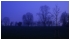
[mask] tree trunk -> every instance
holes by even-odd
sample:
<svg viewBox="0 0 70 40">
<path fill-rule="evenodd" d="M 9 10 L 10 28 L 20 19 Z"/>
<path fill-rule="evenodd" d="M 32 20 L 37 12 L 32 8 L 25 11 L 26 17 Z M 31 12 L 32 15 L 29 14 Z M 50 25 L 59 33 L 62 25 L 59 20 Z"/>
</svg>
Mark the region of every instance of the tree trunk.
<svg viewBox="0 0 70 40">
<path fill-rule="evenodd" d="M 57 25 L 57 14 L 56 16 L 56 27 Z"/>
</svg>

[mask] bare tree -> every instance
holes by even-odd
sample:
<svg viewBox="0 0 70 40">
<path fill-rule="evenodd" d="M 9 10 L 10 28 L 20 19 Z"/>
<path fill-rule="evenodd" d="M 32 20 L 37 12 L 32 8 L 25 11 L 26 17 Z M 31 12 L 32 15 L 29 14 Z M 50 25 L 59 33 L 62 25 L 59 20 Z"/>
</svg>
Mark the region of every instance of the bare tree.
<svg viewBox="0 0 70 40">
<path fill-rule="evenodd" d="M 1 26 L 3 26 L 3 23 L 1 19 Z"/>
<path fill-rule="evenodd" d="M 56 21 L 56 27 L 57 25 L 58 15 L 60 10 L 57 5 L 56 5 L 54 9 L 54 13 Z"/>
<path fill-rule="evenodd" d="M 44 26 L 46 26 L 47 20 L 47 16 L 49 12 L 48 9 L 49 11 L 49 7 L 45 5 L 43 6 L 41 6 L 40 10 L 42 11 L 38 14 L 40 18 L 40 19 Z"/>
<path fill-rule="evenodd" d="M 48 15 L 47 18 L 47 24 L 48 26 L 52 26 L 52 18 L 51 20 L 52 16 L 50 15 Z"/>
<path fill-rule="evenodd" d="M 22 26 L 22 22 L 18 22 L 18 26 Z"/>
<path fill-rule="evenodd" d="M 24 16 L 23 14 L 23 19 L 22 17 L 24 24 L 28 26 L 32 24 L 33 20 L 33 14 L 29 12 L 27 12 Z"/>
<path fill-rule="evenodd" d="M 15 22 L 15 26 L 18 26 L 18 22 Z"/>
<path fill-rule="evenodd" d="M 63 12 L 60 18 L 60 20 L 63 25 L 61 26 L 66 26 L 66 25 L 69 21 L 69 17 L 68 13 L 64 12 Z"/>
<path fill-rule="evenodd" d="M 12 23 L 11 21 L 10 26 L 13 26 L 13 22 Z"/>
<path fill-rule="evenodd" d="M 9 26 L 10 20 L 8 17 L 4 17 L 3 22 L 5 26 Z"/>
</svg>

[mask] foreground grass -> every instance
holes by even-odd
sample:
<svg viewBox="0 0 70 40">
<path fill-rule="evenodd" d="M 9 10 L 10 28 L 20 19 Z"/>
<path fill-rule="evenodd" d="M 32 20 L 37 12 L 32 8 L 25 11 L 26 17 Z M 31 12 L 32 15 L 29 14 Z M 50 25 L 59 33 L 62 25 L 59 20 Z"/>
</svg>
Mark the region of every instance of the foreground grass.
<svg viewBox="0 0 70 40">
<path fill-rule="evenodd" d="M 69 37 L 69 28 L 67 27 L 25 27 L 11 26 L 2 26 L 1 29 L 1 38 L 4 39 L 68 39 Z"/>
</svg>

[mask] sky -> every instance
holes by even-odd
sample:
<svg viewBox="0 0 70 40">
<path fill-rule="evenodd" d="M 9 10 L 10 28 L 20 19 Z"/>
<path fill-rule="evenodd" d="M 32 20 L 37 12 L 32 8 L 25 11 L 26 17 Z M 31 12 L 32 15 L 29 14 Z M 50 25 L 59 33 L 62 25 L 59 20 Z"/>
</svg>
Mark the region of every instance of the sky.
<svg viewBox="0 0 70 40">
<path fill-rule="evenodd" d="M 38 17 L 37 13 L 41 12 L 40 9 L 40 7 L 45 5 L 49 6 L 51 14 L 52 12 L 53 14 L 53 7 L 54 9 L 56 4 L 60 9 L 60 14 L 65 11 L 68 13 L 69 13 L 69 2 L 67 1 L 1 1 L 1 19 L 3 19 L 5 17 L 9 17 L 11 22 L 17 22 L 22 21 L 22 16 L 28 12 L 32 13 L 34 17 L 34 21 L 37 21 L 39 19 L 39 15 Z"/>
</svg>

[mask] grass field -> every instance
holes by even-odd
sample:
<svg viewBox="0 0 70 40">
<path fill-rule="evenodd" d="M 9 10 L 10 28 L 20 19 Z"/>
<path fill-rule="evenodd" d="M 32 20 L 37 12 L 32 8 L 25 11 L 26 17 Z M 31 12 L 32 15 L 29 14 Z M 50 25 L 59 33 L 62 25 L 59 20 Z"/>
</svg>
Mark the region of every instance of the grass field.
<svg viewBox="0 0 70 40">
<path fill-rule="evenodd" d="M 69 28 L 67 27 L 25 27 L 11 26 L 2 26 L 1 29 L 1 39 L 69 39 Z"/>
</svg>

